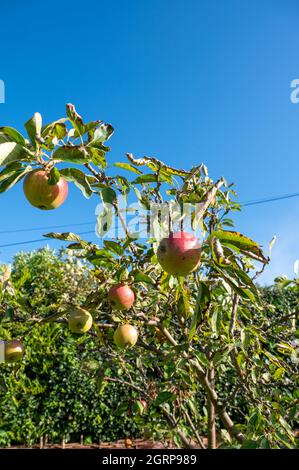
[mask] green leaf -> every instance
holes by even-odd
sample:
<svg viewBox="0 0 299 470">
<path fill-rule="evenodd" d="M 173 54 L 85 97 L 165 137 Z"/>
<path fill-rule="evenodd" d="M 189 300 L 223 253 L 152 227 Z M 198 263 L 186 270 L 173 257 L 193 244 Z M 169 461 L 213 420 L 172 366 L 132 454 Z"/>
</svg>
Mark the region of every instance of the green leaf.
<svg viewBox="0 0 299 470">
<path fill-rule="evenodd" d="M 248 421 L 248 423 L 247 425 L 250 432 L 257 430 L 261 422 L 261 414 L 259 410 L 260 409 L 256 409 L 251 415 Z"/>
<path fill-rule="evenodd" d="M 0 183 L 0 193 L 2 193 L 8 190 L 13 187 L 16 183 L 23 179 L 26 174 L 32 170 L 33 169 L 29 166 L 16 171 L 9 177 Z"/>
<path fill-rule="evenodd" d="M 165 169 L 161 169 L 159 173 L 159 181 L 161 178 L 161 180 L 166 182 L 170 184 L 173 184 L 173 179 L 169 171 Z"/>
<path fill-rule="evenodd" d="M 106 168 L 107 166 L 106 160 L 105 153 L 104 151 L 98 148 L 94 147 L 89 147 L 88 150 L 90 154 L 92 163 L 97 166 L 99 166 L 102 168 Z"/>
<path fill-rule="evenodd" d="M 22 163 L 18 162 L 13 162 L 9 164 L 0 172 L 0 182 L 6 179 L 15 174 L 15 172 L 20 170 L 25 167 L 23 167 Z"/>
<path fill-rule="evenodd" d="M 95 130 L 92 137 L 91 143 L 101 143 L 105 142 L 110 139 L 114 132 L 114 128 L 109 124 L 105 124 L 103 123 L 97 128 Z"/>
<path fill-rule="evenodd" d="M 101 189 L 101 193 L 104 203 L 113 203 L 116 199 L 116 195 L 115 191 L 111 188 L 107 186 L 107 187 Z"/>
<path fill-rule="evenodd" d="M 66 112 L 69 119 L 75 130 L 77 131 L 78 135 L 82 136 L 84 132 L 84 126 L 82 117 L 78 114 L 76 110 L 74 105 L 70 103 L 69 102 L 66 106 Z"/>
<path fill-rule="evenodd" d="M 42 118 L 40 114 L 41 113 L 36 112 L 32 118 L 28 120 L 25 124 L 26 129 L 31 142 L 34 148 L 36 148 L 37 144 L 37 138 L 41 137 L 42 125 Z"/>
<path fill-rule="evenodd" d="M 89 182 L 87 178 L 85 173 L 78 169 L 74 168 L 66 168 L 62 170 L 60 170 L 61 175 L 68 181 L 72 182 L 81 190 L 83 194 L 86 198 L 90 198 L 93 193 Z"/>
<path fill-rule="evenodd" d="M 29 159 L 32 155 L 25 147 L 21 145 L 14 142 L 6 142 L 0 144 L 0 166 L 5 165 L 6 165 L 11 162 L 25 160 L 25 161 Z"/>
<path fill-rule="evenodd" d="M 99 249 L 101 250 L 97 250 L 95 253 L 91 253 L 87 258 L 93 265 L 98 266 L 105 266 L 106 269 L 108 265 L 107 262 L 112 267 L 114 263 L 114 259 L 112 254 L 108 251 L 104 249 Z"/>
<path fill-rule="evenodd" d="M 192 318 L 191 323 L 189 334 L 189 339 L 191 340 L 195 334 L 197 329 L 198 325 L 203 318 L 203 316 L 205 312 L 208 307 L 211 300 L 211 297 L 209 289 L 207 285 L 203 282 L 201 282 L 199 286 L 198 294 L 197 295 L 196 304 Z"/>
<path fill-rule="evenodd" d="M 221 313 L 216 307 L 210 318 L 211 328 L 212 326 L 212 331 L 217 334 L 217 337 L 220 333 L 221 323 Z"/>
<path fill-rule="evenodd" d="M 221 231 L 219 230 L 212 233 L 209 238 L 215 237 L 220 240 L 222 244 L 230 247 L 239 249 L 242 253 L 246 255 L 264 263 L 268 263 L 268 260 L 264 256 L 261 249 L 258 244 L 249 238 L 245 236 L 238 232 L 232 231 Z"/>
<path fill-rule="evenodd" d="M 54 144 L 56 144 L 57 140 L 61 140 L 65 138 L 67 135 L 67 129 L 65 123 L 67 120 L 66 118 L 62 118 L 58 120 L 44 126 L 43 126 L 41 135 L 44 140 L 45 140 L 46 144 L 49 148 L 54 148 Z"/>
<path fill-rule="evenodd" d="M 156 175 L 152 174 L 144 174 L 140 176 L 133 181 L 133 184 L 137 184 L 150 183 L 158 181 Z"/>
<path fill-rule="evenodd" d="M 150 277 L 150 276 L 137 269 L 135 270 L 133 270 L 131 274 L 132 274 L 136 283 L 141 282 L 147 283 L 150 284 L 154 284 L 153 280 Z"/>
<path fill-rule="evenodd" d="M 116 175 L 115 177 L 117 181 L 120 185 L 122 189 L 123 193 L 123 194 L 127 195 L 130 191 L 131 185 L 129 181 L 124 177 L 122 176 Z"/>
<path fill-rule="evenodd" d="M 183 278 L 180 278 L 179 281 L 179 289 L 181 293 L 181 295 L 178 300 L 178 308 L 183 310 L 185 315 L 185 318 L 189 318 L 191 313 L 190 304 L 189 299 L 188 292 L 185 287 Z"/>
<path fill-rule="evenodd" d="M 204 353 L 200 351 L 196 351 L 195 354 L 196 357 L 201 365 L 205 367 L 209 367 L 209 361 L 205 354 Z"/>
<path fill-rule="evenodd" d="M 138 401 L 134 403 L 132 407 L 132 412 L 136 414 L 140 414 L 142 415 L 144 411 L 144 407 L 142 403 L 139 401 Z"/>
<path fill-rule="evenodd" d="M 172 393 L 168 391 L 162 391 L 157 397 L 154 402 L 154 406 L 159 406 L 167 402 L 168 403 L 174 401 L 176 398 L 176 396 Z"/>
<path fill-rule="evenodd" d="M 9 136 L 5 134 L 0 132 L 0 144 L 2 143 L 9 142 L 13 142 L 13 139 Z"/>
<path fill-rule="evenodd" d="M 81 237 L 71 232 L 58 233 L 52 232 L 44 235 L 43 236 L 47 238 L 51 238 L 60 240 L 67 241 L 81 242 Z"/>
<path fill-rule="evenodd" d="M 242 298 L 244 299 L 248 299 L 255 303 L 258 299 L 255 294 L 255 290 L 250 290 L 250 288 L 245 288 L 240 286 L 239 284 L 240 280 L 230 275 L 229 271 L 228 273 L 228 268 L 225 269 L 221 268 L 215 264 L 214 266 L 215 270 L 219 272 L 221 277 L 225 280 L 228 285 Z"/>
<path fill-rule="evenodd" d="M 271 363 L 275 364 L 278 368 L 281 368 L 281 364 L 278 357 L 268 351 L 263 351 L 264 355 L 267 356 Z"/>
<path fill-rule="evenodd" d="M 99 126 L 102 122 L 101 120 L 97 120 L 95 121 L 94 121 L 84 124 L 81 130 L 82 134 L 81 135 L 85 134 L 93 130 Z M 76 130 L 73 137 L 76 138 L 80 135 Z"/>
<path fill-rule="evenodd" d="M 227 352 L 225 351 L 217 351 L 213 356 L 212 360 L 214 365 L 217 366 L 227 357 Z"/>
<path fill-rule="evenodd" d="M 104 242 L 105 249 L 106 248 L 110 251 L 120 256 L 123 254 L 124 250 L 121 244 L 114 241 L 106 240 Z"/>
<path fill-rule="evenodd" d="M 89 155 L 84 146 L 75 146 L 68 145 L 60 147 L 55 151 L 53 156 L 55 160 L 68 162 L 76 164 L 81 164 L 86 163 L 90 160 Z"/>
<path fill-rule="evenodd" d="M 280 367 L 278 368 L 277 368 L 273 376 L 274 380 L 280 380 L 284 375 L 286 371 L 284 368 Z"/>
<path fill-rule="evenodd" d="M 240 351 L 238 354 L 237 358 L 237 362 L 240 368 L 242 368 L 244 364 L 245 366 L 246 360 L 246 359 L 245 355 L 243 351 Z"/>
<path fill-rule="evenodd" d="M 258 443 L 256 441 L 252 440 L 245 440 L 242 444 L 242 449 L 254 449 L 258 448 Z"/>
<path fill-rule="evenodd" d="M 103 211 L 99 214 L 97 216 L 96 229 L 96 233 L 97 233 L 99 237 L 101 237 L 112 227 L 113 219 L 113 210 L 111 210 L 111 208 L 106 206 Z"/>
<path fill-rule="evenodd" d="M 4 134 L 8 136 L 15 142 L 23 146 L 27 145 L 26 144 L 26 142 L 23 136 L 15 129 L 14 128 L 5 126 L 6 127 L 0 127 L 0 133 Z"/>
<path fill-rule="evenodd" d="M 143 173 L 132 165 L 128 163 L 125 163 L 117 162 L 113 164 L 115 165 L 114 166 L 130 171 L 138 174 L 142 174 Z"/>
<path fill-rule="evenodd" d="M 49 185 L 54 185 L 58 183 L 60 179 L 60 174 L 59 170 L 55 167 L 53 167 L 49 173 L 48 177 L 48 181 Z"/>
<path fill-rule="evenodd" d="M 252 280 L 248 275 L 248 274 L 243 271 L 240 269 L 235 269 L 228 266 L 227 268 L 226 266 L 226 273 L 230 273 L 231 277 L 235 279 L 239 284 L 244 286 L 246 289 L 246 286 L 252 291 L 256 299 L 259 299 L 260 295 L 258 290 Z"/>
</svg>

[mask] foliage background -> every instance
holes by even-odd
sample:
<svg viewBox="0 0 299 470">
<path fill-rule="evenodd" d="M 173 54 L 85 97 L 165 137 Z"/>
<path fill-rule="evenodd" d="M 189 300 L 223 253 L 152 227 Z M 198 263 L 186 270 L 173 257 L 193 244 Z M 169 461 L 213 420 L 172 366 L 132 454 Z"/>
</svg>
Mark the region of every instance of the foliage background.
<svg viewBox="0 0 299 470">
<path fill-rule="evenodd" d="M 138 393 L 118 383 L 107 383 L 103 386 L 99 372 L 104 361 L 114 376 L 122 375 L 122 370 L 102 356 L 93 336 L 77 336 L 71 333 L 63 322 L 40 325 L 30 323 L 30 318 L 15 305 L 14 294 L 1 307 L 0 337 L 4 339 L 23 337 L 27 355 L 21 363 L 12 365 L 1 364 L 0 391 L 0 446 L 18 443 L 34 444 L 38 442 L 41 436 L 48 435 L 49 442 L 60 442 L 62 438 L 78 442 L 82 433 L 86 442 L 112 441 L 129 436 L 153 436 L 157 438 L 168 437 L 163 420 L 153 405 L 146 413 L 137 405 Z M 56 255 L 51 249 L 42 249 L 31 253 L 21 253 L 16 256 L 13 263 L 12 282 L 18 300 L 32 312 L 32 316 L 45 317 L 55 313 L 60 300 L 83 303 L 98 283 L 94 269 L 63 251 Z M 277 333 L 277 327 L 292 330 L 287 315 L 298 307 L 298 292 L 293 286 L 282 286 L 282 283 L 261 289 L 263 297 L 269 306 L 268 314 L 273 332 Z M 296 402 L 299 398 L 299 391 L 296 383 L 294 367 L 294 376 L 288 373 L 276 379 L 277 386 L 272 388 L 273 399 L 285 404 L 285 418 L 294 429 L 298 426 Z M 226 405 L 233 418 L 242 423 L 250 412 L 249 406 L 240 393 Z M 236 377 L 229 369 L 218 384 L 219 391 L 228 396 L 236 384 Z M 197 406 L 203 410 L 203 416 L 207 414 L 204 394 L 198 393 Z M 256 428 L 255 416 L 248 425 Z M 203 417 L 202 431 L 207 423 Z M 154 376 L 153 380 L 160 380 Z"/>
</svg>

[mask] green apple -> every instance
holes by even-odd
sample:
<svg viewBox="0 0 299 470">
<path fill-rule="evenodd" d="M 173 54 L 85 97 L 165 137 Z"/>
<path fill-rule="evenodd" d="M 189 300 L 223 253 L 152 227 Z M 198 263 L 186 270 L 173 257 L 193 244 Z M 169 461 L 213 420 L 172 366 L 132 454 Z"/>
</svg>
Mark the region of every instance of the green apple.
<svg viewBox="0 0 299 470">
<path fill-rule="evenodd" d="M 136 343 L 138 338 L 138 334 L 137 329 L 133 326 L 129 324 L 126 324 L 118 326 L 114 333 L 114 341 L 116 345 L 117 346 L 122 349 L 126 348 L 127 347 L 133 347 Z"/>
<path fill-rule="evenodd" d="M 18 361 L 21 360 L 24 355 L 25 351 L 25 349 L 21 341 L 19 340 L 7 340 L 9 341 L 5 341 L 5 362 L 8 363 L 13 363 Z"/>
<path fill-rule="evenodd" d="M 87 311 L 79 307 L 75 307 L 77 308 L 73 308 L 68 318 L 68 324 L 70 331 L 74 332 L 75 333 L 81 334 L 85 333 L 91 329 L 93 323 L 93 319 L 90 313 Z"/>
</svg>

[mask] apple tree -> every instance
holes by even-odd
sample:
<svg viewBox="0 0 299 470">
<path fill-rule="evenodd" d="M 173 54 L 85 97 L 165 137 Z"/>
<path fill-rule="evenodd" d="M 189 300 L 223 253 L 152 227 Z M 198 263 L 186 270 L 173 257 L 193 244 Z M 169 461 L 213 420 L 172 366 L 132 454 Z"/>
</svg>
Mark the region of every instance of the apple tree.
<svg viewBox="0 0 299 470">
<path fill-rule="evenodd" d="M 55 314 L 42 320 L 52 322 L 64 320 L 73 333 L 95 339 L 95 356 L 101 351 L 97 375 L 100 390 L 117 381 L 130 389 L 135 400 L 133 410 L 148 434 L 158 438 L 171 436 L 178 446 L 209 448 L 220 446 L 251 448 L 261 447 L 295 447 L 293 428 L 298 411 L 294 400 L 284 401 L 285 390 L 282 386 L 289 376 L 294 380 L 294 332 L 290 334 L 288 328 L 271 327 L 273 308 L 264 301 L 255 281 L 269 261 L 259 245 L 250 238 L 232 229 L 231 211 L 240 210 L 233 187 L 222 178 L 213 182 L 204 163 L 187 170 L 173 167 L 153 157 L 136 158 L 127 153 L 127 161 L 110 163 L 108 142 L 114 131 L 113 127 L 101 121 L 84 122 L 73 105 L 67 104 L 66 117 L 45 125 L 37 112 L 25 125 L 28 138 L 9 126 L 0 127 L 0 192 L 5 192 L 23 179 L 25 198 L 39 210 L 54 210 L 66 200 L 69 183 L 74 183 L 86 198 L 98 196 L 101 206 L 97 219 L 98 244 L 89 242 L 74 233 L 48 233 L 47 237 L 69 242 L 68 251 L 92 265 L 97 284 L 83 303 L 62 300 Z M 4 342 L 4 358 L 21 359 L 24 352 L 21 345 Z M 128 217 L 133 210 L 128 204 L 136 198 L 142 215 L 139 229 L 133 229 Z M 119 405 L 118 414 L 127 413 L 129 404 L 125 401 Z M 115 225 L 121 228 L 121 236 L 110 236 Z M 2 278 L 3 289 L 9 282 L 9 271 Z"/>
</svg>

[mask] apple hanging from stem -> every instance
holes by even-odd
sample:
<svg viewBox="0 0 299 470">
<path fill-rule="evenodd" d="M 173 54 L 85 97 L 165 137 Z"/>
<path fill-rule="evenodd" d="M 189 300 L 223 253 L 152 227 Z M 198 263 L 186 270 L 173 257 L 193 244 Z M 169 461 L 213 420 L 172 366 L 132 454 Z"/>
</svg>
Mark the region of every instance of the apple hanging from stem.
<svg viewBox="0 0 299 470">
<path fill-rule="evenodd" d="M 74 307 L 68 318 L 68 322 L 69 328 L 73 333 L 82 334 L 86 333 L 87 332 L 91 329 L 93 322 L 93 318 L 91 314 L 87 311 L 79 307 L 75 308 Z"/>
<path fill-rule="evenodd" d="M 135 301 L 135 294 L 133 290 L 127 285 L 123 284 L 120 284 L 115 286 L 111 287 L 108 293 L 108 299 L 113 309 L 120 310 L 127 310 L 132 307 Z"/>
<path fill-rule="evenodd" d="M 196 269 L 199 265 L 201 257 L 201 246 L 197 239 L 193 234 L 181 231 L 176 233 L 170 233 L 169 237 L 161 239 L 157 251 L 157 259 L 163 269 L 168 273 L 177 276 L 185 276 Z"/>
<path fill-rule="evenodd" d="M 24 180 L 23 188 L 26 198 L 33 206 L 43 210 L 52 210 L 57 208 L 66 200 L 68 193 L 68 183 L 61 177 L 58 182 L 53 185 L 49 184 L 48 175 L 46 171 L 41 169 L 37 169 L 27 174 Z"/>
<path fill-rule="evenodd" d="M 136 343 L 138 338 L 138 333 L 135 327 L 129 324 L 126 324 L 118 326 L 114 333 L 114 341 L 116 345 L 117 346 L 122 349 L 135 346 Z"/>
</svg>

